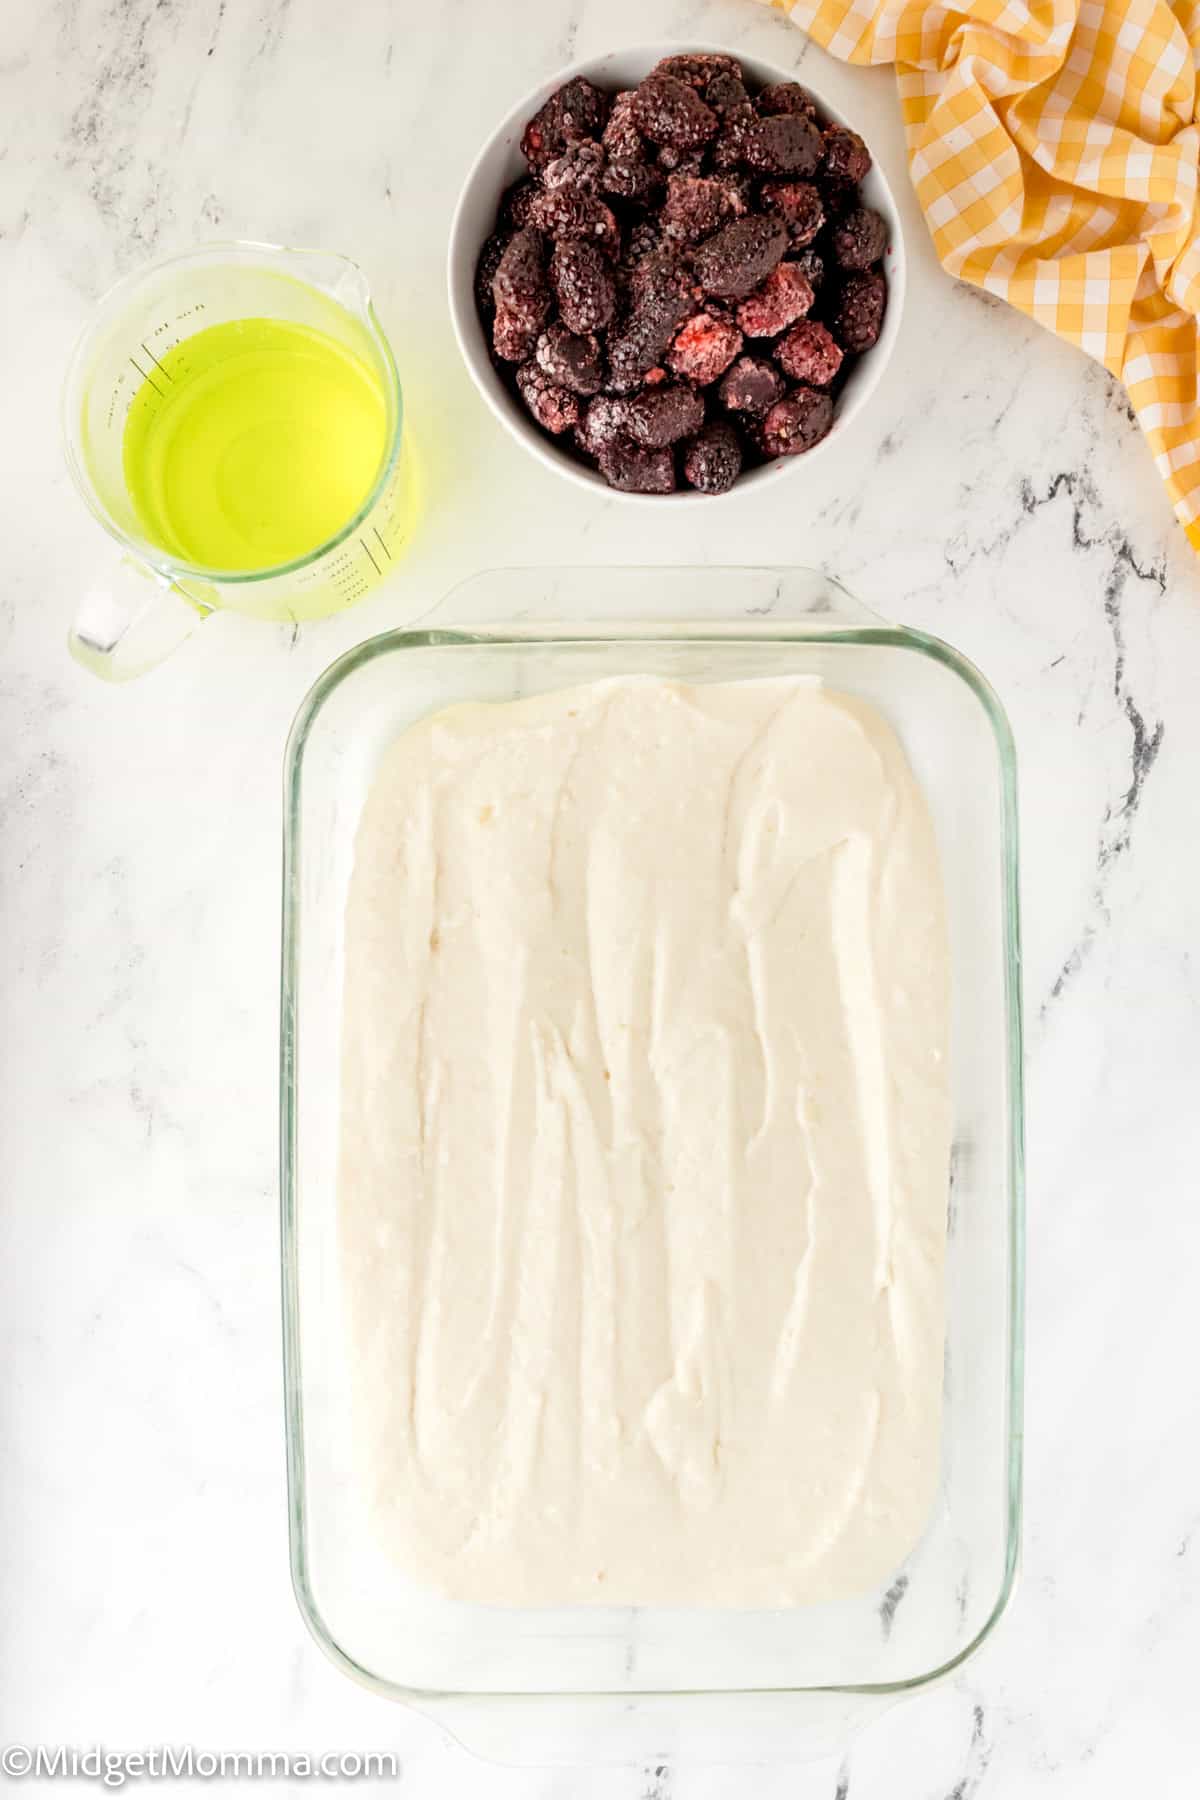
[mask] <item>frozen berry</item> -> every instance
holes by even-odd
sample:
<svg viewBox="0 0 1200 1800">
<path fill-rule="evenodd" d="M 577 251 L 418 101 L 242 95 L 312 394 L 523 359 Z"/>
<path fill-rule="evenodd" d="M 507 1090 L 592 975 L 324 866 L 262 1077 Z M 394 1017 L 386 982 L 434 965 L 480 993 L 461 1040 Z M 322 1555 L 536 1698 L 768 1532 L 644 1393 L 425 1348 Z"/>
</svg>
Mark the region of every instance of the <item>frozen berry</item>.
<svg viewBox="0 0 1200 1800">
<path fill-rule="evenodd" d="M 785 81 L 768 85 L 761 90 L 756 101 L 758 109 L 763 116 L 788 114 L 803 116 L 814 122 L 818 116 L 818 107 L 812 96 L 798 83 Z"/>
<path fill-rule="evenodd" d="M 539 191 L 538 185 L 531 177 L 523 177 L 507 188 L 502 199 L 499 216 L 499 224 L 501 229 L 511 233 L 519 230 L 529 223 L 530 208 Z"/>
<path fill-rule="evenodd" d="M 662 247 L 657 221 L 648 218 L 638 222 L 630 231 L 624 247 L 620 265 L 631 272 L 644 260 Z"/>
<path fill-rule="evenodd" d="M 746 105 L 748 100 L 747 90 L 742 79 L 731 71 L 723 71 L 716 74 L 704 90 L 705 103 L 722 118 L 732 110 Z"/>
<path fill-rule="evenodd" d="M 742 104 L 734 103 L 723 112 L 720 134 L 712 148 L 713 167 L 718 172 L 728 172 L 741 167 L 746 160 L 748 145 L 758 130 L 761 120 L 747 99 Z"/>
<path fill-rule="evenodd" d="M 508 240 L 503 233 L 497 232 L 486 240 L 476 265 L 475 286 L 475 297 L 478 310 L 484 319 L 490 319 L 496 310 L 492 286 L 499 264 Z"/>
<path fill-rule="evenodd" d="M 770 362 L 747 355 L 739 358 L 731 367 L 720 384 L 719 397 L 727 410 L 745 413 L 753 418 L 762 417 L 784 393 L 786 385 L 780 372 Z"/>
<path fill-rule="evenodd" d="M 888 230 L 885 220 L 876 212 L 868 208 L 860 207 L 845 215 L 832 232 L 831 239 L 834 257 L 840 267 L 849 271 L 865 272 L 884 255 L 888 240 Z"/>
<path fill-rule="evenodd" d="M 721 376 L 741 350 L 743 341 L 742 332 L 731 320 L 703 312 L 687 320 L 676 336 L 668 358 L 671 368 L 678 374 L 701 386 L 710 384 Z"/>
<path fill-rule="evenodd" d="M 810 176 L 820 165 L 825 143 L 819 130 L 805 114 L 781 113 L 760 119 L 757 129 L 747 134 L 743 155 L 744 163 L 756 172 L 772 175 Z"/>
<path fill-rule="evenodd" d="M 692 88 L 671 75 L 651 74 L 635 91 L 632 103 L 632 115 L 639 132 L 653 142 L 686 151 L 700 147 L 716 134 L 719 122 L 717 116 Z"/>
<path fill-rule="evenodd" d="M 577 423 L 580 411 L 578 398 L 569 390 L 552 382 L 535 362 L 524 362 L 516 372 L 516 383 L 526 405 L 538 424 L 554 435 L 559 435 Z"/>
<path fill-rule="evenodd" d="M 792 246 L 804 247 L 813 241 L 825 223 L 825 214 L 820 193 L 814 185 L 800 181 L 764 181 L 761 190 L 762 205 L 782 216 L 787 226 Z"/>
<path fill-rule="evenodd" d="M 776 267 L 761 286 L 740 303 L 737 313 L 738 324 L 746 335 L 752 337 L 772 337 L 808 313 L 814 300 L 814 292 L 806 276 L 792 263 L 783 262 Z"/>
<path fill-rule="evenodd" d="M 792 379 L 817 387 L 826 387 L 834 380 L 843 360 L 843 352 L 826 327 L 817 321 L 804 318 L 781 341 L 774 351 L 779 364 Z"/>
<path fill-rule="evenodd" d="M 532 168 L 538 171 L 562 154 L 569 144 L 583 138 L 598 138 L 606 120 L 608 101 L 595 86 L 582 77 L 576 77 L 555 92 L 526 126 L 521 141 L 521 150 Z"/>
<path fill-rule="evenodd" d="M 823 173 L 829 181 L 844 186 L 855 186 L 863 181 L 871 166 L 870 154 L 861 136 L 844 127 L 833 125 L 826 128 L 824 135 L 824 158 Z"/>
<path fill-rule="evenodd" d="M 734 221 L 703 242 L 694 253 L 695 273 L 704 291 L 719 297 L 741 298 L 760 284 L 780 260 L 788 243 L 786 227 L 777 215 L 752 214 Z"/>
<path fill-rule="evenodd" d="M 536 230 L 527 225 L 513 237 L 504 251 L 497 268 L 493 283 L 493 291 L 498 311 L 504 312 L 527 330 L 536 332 L 547 316 L 553 303 L 545 267 L 543 241 Z"/>
<path fill-rule="evenodd" d="M 576 439 L 585 452 L 595 457 L 626 434 L 626 400 L 602 394 L 597 396 L 589 402 L 576 428 Z"/>
<path fill-rule="evenodd" d="M 661 169 L 654 163 L 637 159 L 610 159 L 603 172 L 600 182 L 601 192 L 640 206 L 650 206 L 662 190 L 664 176 Z"/>
<path fill-rule="evenodd" d="M 630 273 L 629 312 L 620 328 L 609 333 L 610 382 L 616 392 L 628 392 L 637 387 L 666 351 L 676 328 L 691 309 L 692 297 L 686 273 L 668 249 L 661 249 L 642 259 Z"/>
<path fill-rule="evenodd" d="M 829 395 L 804 387 L 799 387 L 771 407 L 762 424 L 760 440 L 764 454 L 771 457 L 799 454 L 808 450 L 826 436 L 832 424 L 833 408 Z"/>
<path fill-rule="evenodd" d="M 656 164 L 662 174 L 668 176 L 674 173 L 695 177 L 702 174 L 704 166 L 704 152 L 700 150 L 682 150 L 670 145 L 663 145 L 656 152 Z"/>
<path fill-rule="evenodd" d="M 520 317 L 501 306 L 496 312 L 492 330 L 493 350 L 502 360 L 515 363 L 522 363 L 532 354 L 537 335 L 537 326 L 530 327 Z"/>
<path fill-rule="evenodd" d="M 736 430 L 726 421 L 716 421 L 704 427 L 685 448 L 684 473 L 688 483 L 702 493 L 714 495 L 726 492 L 733 486 L 741 470 L 743 458 L 741 446 Z"/>
<path fill-rule="evenodd" d="M 704 401 L 692 388 L 682 384 L 658 386 L 646 389 L 627 403 L 627 427 L 629 435 L 637 442 L 648 448 L 663 448 L 697 431 L 704 421 Z"/>
<path fill-rule="evenodd" d="M 815 295 L 820 292 L 825 279 L 825 265 L 823 257 L 814 249 L 808 246 L 793 258 L 788 259 L 808 278 Z"/>
<path fill-rule="evenodd" d="M 668 494 L 675 491 L 674 457 L 670 449 L 643 449 L 618 439 L 600 451 L 598 460 L 601 472 L 610 486 L 622 491 L 637 493 Z"/>
<path fill-rule="evenodd" d="M 880 335 L 886 304 L 886 283 L 880 273 L 852 273 L 846 278 L 833 315 L 833 328 L 841 344 L 848 350 L 859 353 L 872 349 Z"/>
<path fill-rule="evenodd" d="M 576 240 L 594 242 L 614 259 L 620 252 L 620 234 L 618 224 L 610 208 L 597 198 L 570 187 L 539 193 L 532 206 L 530 214 L 532 226 L 557 241 Z"/>
<path fill-rule="evenodd" d="M 550 264 L 550 279 L 563 323 L 571 333 L 584 333 L 604 329 L 610 324 L 615 308 L 616 282 L 611 263 L 596 245 L 583 241 L 568 240 L 555 245 Z"/>
<path fill-rule="evenodd" d="M 745 199 L 737 185 L 726 177 L 702 177 L 674 174 L 668 178 L 666 198 L 660 214 L 664 233 L 683 242 L 696 242 L 713 234 L 722 224 L 746 211 Z"/>
<path fill-rule="evenodd" d="M 593 395 L 598 393 L 602 383 L 603 368 L 600 342 L 594 333 L 574 334 L 559 323 L 552 323 L 539 337 L 535 352 L 538 365 L 551 381 L 580 395 Z"/>
<path fill-rule="evenodd" d="M 605 152 L 599 143 L 589 138 L 569 146 L 561 155 L 546 166 L 542 176 L 544 187 L 548 190 L 571 188 L 592 195 L 597 193 L 606 162 Z"/>
<path fill-rule="evenodd" d="M 634 90 L 618 92 L 615 98 L 600 140 L 610 159 L 629 161 L 646 159 L 647 147 L 636 125 L 633 114 Z"/>
<path fill-rule="evenodd" d="M 732 77 L 740 82 L 742 78 L 741 66 L 733 57 L 722 53 L 677 53 L 662 59 L 651 72 L 652 77 L 665 75 L 681 81 L 698 92 L 704 92 L 711 82 L 719 77 Z"/>
</svg>

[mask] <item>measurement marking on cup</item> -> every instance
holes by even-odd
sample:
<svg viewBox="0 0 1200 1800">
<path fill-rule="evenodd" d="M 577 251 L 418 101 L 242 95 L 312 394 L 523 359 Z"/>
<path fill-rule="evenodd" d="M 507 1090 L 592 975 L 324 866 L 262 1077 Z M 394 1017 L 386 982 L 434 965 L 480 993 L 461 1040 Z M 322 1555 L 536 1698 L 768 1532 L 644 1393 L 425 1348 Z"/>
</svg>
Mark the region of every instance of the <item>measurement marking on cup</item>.
<svg viewBox="0 0 1200 1800">
<path fill-rule="evenodd" d="M 149 383 L 154 390 L 161 397 L 165 397 L 163 391 L 148 373 L 142 369 L 142 368 L 131 355 L 128 359 L 134 367 L 143 380 Z"/>
<path fill-rule="evenodd" d="M 390 552 L 377 527 L 372 527 L 373 531 L 385 556 L 389 561 L 392 560 Z"/>
<path fill-rule="evenodd" d="M 360 537 L 359 542 L 365 553 L 372 565 L 377 575 L 381 575 L 382 571 L 380 566 L 376 560 L 365 540 Z"/>
<path fill-rule="evenodd" d="M 169 382 L 173 382 L 173 378 L 160 361 L 149 348 L 143 340 L 140 346 L 146 354 Z"/>
</svg>

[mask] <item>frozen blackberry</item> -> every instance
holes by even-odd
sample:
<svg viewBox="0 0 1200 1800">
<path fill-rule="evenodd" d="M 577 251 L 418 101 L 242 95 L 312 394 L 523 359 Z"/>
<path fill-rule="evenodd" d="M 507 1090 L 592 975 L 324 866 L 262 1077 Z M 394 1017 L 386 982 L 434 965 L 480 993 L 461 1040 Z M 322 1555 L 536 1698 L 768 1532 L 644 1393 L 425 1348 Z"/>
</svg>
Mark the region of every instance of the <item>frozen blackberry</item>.
<svg viewBox="0 0 1200 1800">
<path fill-rule="evenodd" d="M 818 119 L 818 106 L 810 93 L 796 82 L 781 82 L 767 85 L 759 93 L 755 102 L 761 115 L 795 115 L 805 117 L 814 122 Z"/>
<path fill-rule="evenodd" d="M 718 379 L 731 364 L 742 348 L 743 338 L 741 330 L 729 319 L 702 312 L 687 320 L 677 334 L 668 356 L 669 365 L 675 373 L 701 386 L 707 385 Z"/>
<path fill-rule="evenodd" d="M 560 435 L 578 422 L 580 411 L 578 398 L 569 390 L 551 381 L 535 361 L 526 361 L 516 371 L 517 387 L 526 405 L 538 424 L 554 435 Z"/>
<path fill-rule="evenodd" d="M 644 219 L 634 226 L 629 233 L 621 260 L 622 266 L 631 272 L 644 260 L 663 246 L 656 220 Z"/>
<path fill-rule="evenodd" d="M 675 491 L 674 457 L 670 449 L 644 449 L 617 439 L 600 451 L 598 459 L 601 472 L 609 485 L 621 491 L 637 493 L 668 494 Z"/>
<path fill-rule="evenodd" d="M 703 398 L 688 386 L 680 384 L 654 387 L 645 390 L 629 401 L 626 410 L 628 435 L 645 448 L 664 448 L 697 431 L 703 423 L 705 410 Z"/>
<path fill-rule="evenodd" d="M 618 92 L 615 97 L 600 141 L 610 159 L 626 161 L 646 160 L 647 147 L 636 125 L 633 114 L 634 90 Z"/>
<path fill-rule="evenodd" d="M 641 206 L 649 206 L 656 200 L 663 187 L 664 173 L 655 163 L 634 159 L 610 159 L 603 172 L 600 183 L 601 191 L 607 195 Z"/>
<path fill-rule="evenodd" d="M 695 90 L 671 75 L 651 74 L 635 91 L 631 107 L 633 120 L 641 134 L 657 144 L 684 151 L 697 149 L 715 136 L 719 126 L 717 115 L 702 101 Z"/>
<path fill-rule="evenodd" d="M 826 274 L 825 263 L 821 254 L 811 247 L 807 247 L 794 257 L 789 259 L 808 279 L 815 295 L 820 293 Z"/>
<path fill-rule="evenodd" d="M 571 188 L 560 188 L 556 190 L 540 192 L 530 210 L 531 225 L 556 241 L 571 240 L 588 241 L 596 244 L 614 259 L 620 253 L 620 231 L 614 214 L 604 202 L 595 197 Z"/>
<path fill-rule="evenodd" d="M 880 273 L 853 273 L 847 276 L 835 308 L 832 321 L 834 331 L 841 345 L 849 351 L 859 353 L 872 349 L 880 336 L 886 304 L 886 283 Z"/>
<path fill-rule="evenodd" d="M 536 333 L 550 311 L 552 298 L 545 267 L 543 241 L 535 229 L 527 225 L 511 239 L 502 255 L 493 280 L 493 292 L 498 312 L 506 313 L 514 323 Z"/>
<path fill-rule="evenodd" d="M 584 396 L 597 394 L 602 384 L 603 366 L 601 347 L 595 333 L 576 334 L 568 330 L 560 323 L 552 323 L 538 338 L 535 353 L 537 364 L 553 383 Z"/>
<path fill-rule="evenodd" d="M 745 413 L 752 418 L 761 418 L 785 392 L 786 384 L 780 372 L 769 361 L 744 354 L 733 364 L 721 382 L 718 392 L 722 403 L 729 411 Z"/>
<path fill-rule="evenodd" d="M 748 96 L 743 80 L 730 71 L 723 71 L 716 74 L 704 90 L 705 103 L 722 118 L 731 111 L 747 104 Z"/>
<path fill-rule="evenodd" d="M 846 271 L 865 272 L 884 255 L 888 240 L 888 230 L 885 220 L 876 212 L 866 207 L 859 207 L 844 216 L 831 233 L 831 242 L 835 261 Z"/>
<path fill-rule="evenodd" d="M 748 337 L 763 338 L 776 336 L 788 326 L 805 317 L 813 304 L 814 292 L 807 278 L 794 263 L 783 262 L 774 269 L 763 284 L 739 304 L 736 321 Z"/>
<path fill-rule="evenodd" d="M 721 131 L 712 148 L 712 167 L 718 172 L 730 172 L 739 168 L 746 162 L 747 148 L 758 129 L 761 122 L 751 103 L 747 100 L 740 104 L 735 103 L 726 108 L 722 116 Z"/>
<path fill-rule="evenodd" d="M 593 84 L 581 77 L 576 77 L 556 91 L 526 126 L 521 141 L 521 149 L 531 167 L 538 171 L 564 152 L 569 144 L 580 139 L 598 137 L 605 123 L 609 102 Z"/>
<path fill-rule="evenodd" d="M 777 215 L 750 214 L 724 227 L 698 247 L 693 258 L 695 274 L 704 292 L 720 297 L 741 298 L 758 286 L 781 259 L 788 242 L 786 227 Z"/>
<path fill-rule="evenodd" d="M 715 79 L 722 77 L 735 79 L 740 83 L 742 79 L 741 65 L 731 56 L 720 53 L 677 53 L 662 59 L 651 72 L 651 77 L 665 75 L 681 81 L 702 94 Z"/>
<path fill-rule="evenodd" d="M 621 327 L 609 334 L 610 384 L 615 392 L 629 392 L 641 385 L 647 373 L 659 363 L 677 327 L 691 308 L 692 296 L 686 273 L 668 249 L 661 249 L 642 259 L 630 273 L 629 310 Z"/>
<path fill-rule="evenodd" d="M 825 213 L 820 193 L 812 183 L 767 180 L 763 182 L 760 192 L 763 207 L 780 214 L 787 226 L 790 240 L 793 246 L 804 247 L 815 239 L 825 222 Z"/>
<path fill-rule="evenodd" d="M 598 193 L 606 162 L 606 155 L 600 144 L 594 140 L 585 139 L 568 147 L 563 154 L 547 165 L 542 176 L 543 185 L 548 191 L 569 188 L 591 195 Z"/>
<path fill-rule="evenodd" d="M 826 327 L 817 321 L 806 319 L 796 325 L 781 341 L 775 351 L 777 362 L 791 378 L 814 387 L 827 387 L 834 379 L 843 362 L 843 352 Z"/>
<path fill-rule="evenodd" d="M 826 436 L 832 424 L 833 408 L 829 395 L 804 387 L 799 387 L 775 404 L 766 415 L 759 434 L 762 450 L 766 456 L 773 457 L 800 454 L 812 448 Z"/>
<path fill-rule="evenodd" d="M 742 468 L 743 452 L 737 433 L 727 421 L 716 421 L 704 427 L 685 448 L 683 469 L 687 482 L 700 492 L 711 495 L 723 494 L 733 486 Z"/>
<path fill-rule="evenodd" d="M 616 279 L 610 262 L 595 244 L 582 241 L 567 240 L 556 245 L 550 261 L 550 279 L 562 322 L 570 333 L 584 333 L 602 330 L 611 322 L 615 309 Z"/>
<path fill-rule="evenodd" d="M 537 326 L 531 327 L 516 315 L 501 306 L 496 312 L 492 329 L 492 343 L 496 356 L 507 362 L 522 363 L 532 354 L 537 336 Z"/>
<path fill-rule="evenodd" d="M 626 408 L 628 404 L 625 400 L 602 394 L 589 401 L 576 428 L 576 440 L 585 452 L 594 457 L 626 435 Z"/>
<path fill-rule="evenodd" d="M 825 147 L 821 132 L 805 114 L 781 113 L 760 119 L 756 130 L 747 134 L 742 159 L 747 166 L 756 172 L 771 175 L 792 175 L 804 177 L 813 174 L 820 165 Z"/>
<path fill-rule="evenodd" d="M 537 183 L 530 177 L 526 176 L 511 184 L 506 190 L 502 199 L 499 216 L 500 229 L 515 233 L 529 223 L 530 208 L 539 191 Z"/>
<path fill-rule="evenodd" d="M 825 129 L 823 173 L 828 181 L 843 187 L 852 187 L 862 182 L 871 167 L 871 156 L 862 138 L 848 128 L 832 125 Z"/>
<path fill-rule="evenodd" d="M 663 233 L 682 242 L 696 242 L 713 234 L 727 221 L 745 213 L 746 202 L 738 186 L 728 177 L 701 177 L 674 173 L 668 178 L 666 198 L 660 213 Z"/>
<path fill-rule="evenodd" d="M 492 289 L 493 281 L 508 240 L 503 233 L 497 232 L 486 240 L 477 262 L 474 289 L 477 308 L 484 320 L 490 320 L 495 313 L 495 301 Z"/>
</svg>

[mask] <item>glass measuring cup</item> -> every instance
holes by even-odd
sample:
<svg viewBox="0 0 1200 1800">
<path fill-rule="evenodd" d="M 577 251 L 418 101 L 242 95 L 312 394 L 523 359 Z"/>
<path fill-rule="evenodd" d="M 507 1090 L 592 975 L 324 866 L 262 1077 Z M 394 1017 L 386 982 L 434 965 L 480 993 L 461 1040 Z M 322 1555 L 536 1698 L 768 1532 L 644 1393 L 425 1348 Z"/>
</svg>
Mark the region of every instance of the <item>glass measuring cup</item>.
<svg viewBox="0 0 1200 1800">
<path fill-rule="evenodd" d="M 106 679 L 123 680 L 142 673 L 165 658 L 211 612 L 224 609 L 278 621 L 320 617 L 352 604 L 383 578 L 399 554 L 409 523 L 411 496 L 409 458 L 401 455 L 402 400 L 394 358 L 373 311 L 364 272 L 344 256 L 237 241 L 184 252 L 125 278 L 107 293 L 74 352 L 64 387 L 64 435 L 67 464 L 86 505 L 127 553 L 104 580 L 86 593 L 68 637 L 77 661 Z M 126 483 L 122 455 L 129 406 L 149 382 L 153 394 L 172 380 L 162 361 L 175 347 L 212 326 L 251 319 L 279 320 L 320 331 L 361 360 L 376 378 L 387 408 L 384 448 L 376 476 L 361 506 L 332 536 L 292 561 L 245 571 L 207 567 L 187 562 L 145 536 Z"/>
</svg>

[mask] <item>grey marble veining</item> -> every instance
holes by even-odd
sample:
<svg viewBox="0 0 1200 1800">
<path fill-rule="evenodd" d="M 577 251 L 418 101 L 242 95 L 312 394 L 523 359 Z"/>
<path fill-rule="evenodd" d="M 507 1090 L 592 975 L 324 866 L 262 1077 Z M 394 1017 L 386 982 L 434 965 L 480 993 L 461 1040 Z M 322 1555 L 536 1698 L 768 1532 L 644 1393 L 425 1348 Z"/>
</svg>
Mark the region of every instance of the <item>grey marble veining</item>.
<svg viewBox="0 0 1200 1800">
<path fill-rule="evenodd" d="M 2 1189 L 0 1193 L 0 1740 L 398 1749 L 407 1793 L 495 1800 L 783 1800 L 1187 1800 L 1200 1750 L 1200 1492 L 1194 1295 L 1200 1262 L 1194 1171 L 1199 1163 L 1200 568 L 1178 529 L 1121 391 L 1097 368 L 1005 308 L 944 278 L 906 196 L 912 279 L 903 339 L 874 404 L 839 449 L 778 495 L 665 517 L 576 494 L 509 447 L 459 368 L 442 299 L 448 212 L 481 133 L 527 87 L 573 55 L 644 37 L 715 38 L 798 68 L 859 119 L 905 196 L 901 136 L 890 76 L 840 69 L 752 0 L 588 0 L 492 8 L 371 0 L 51 0 L 10 8 L 0 55 L 0 290 L 4 562 L 0 590 Z M 287 1582 L 278 1341 L 276 1123 L 279 767 L 286 728 L 309 682 L 340 650 L 379 629 L 427 615 L 454 581 L 488 563 L 609 561 L 826 563 L 879 612 L 946 637 L 979 664 L 1009 709 L 1020 753 L 1030 1165 L 1028 1465 L 1024 1572 L 1010 1618 L 955 1681 L 887 1712 L 839 1762 L 732 1769 L 662 1759 L 630 1768 L 486 1769 L 423 1720 L 347 1683 L 306 1637 Z M 364 263 L 397 352 L 428 501 L 410 556 L 394 581 L 354 612 L 299 632 L 221 616 L 150 680 L 114 693 L 74 670 L 62 646 L 75 598 L 112 553 L 69 489 L 58 446 L 57 384 L 70 344 L 99 292 L 138 262 L 201 239 L 241 235 L 340 248 Z"/>
</svg>

